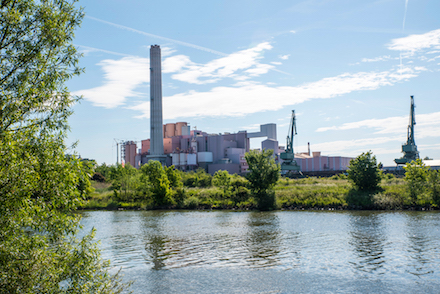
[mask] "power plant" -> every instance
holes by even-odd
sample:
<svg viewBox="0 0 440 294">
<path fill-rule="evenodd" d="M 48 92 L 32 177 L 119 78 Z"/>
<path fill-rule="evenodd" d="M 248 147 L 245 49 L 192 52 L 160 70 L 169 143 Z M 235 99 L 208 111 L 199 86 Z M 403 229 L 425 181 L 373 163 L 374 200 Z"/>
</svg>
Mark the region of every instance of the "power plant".
<svg viewBox="0 0 440 294">
<path fill-rule="evenodd" d="M 180 122 L 163 124 L 162 102 L 161 51 L 159 45 L 152 45 L 150 49 L 150 139 L 141 140 L 141 148 L 137 149 L 137 142 L 133 141 L 117 142 L 117 145 L 121 145 L 121 159 L 137 168 L 151 160 L 156 160 L 167 166 L 173 165 L 179 170 L 194 170 L 198 168 L 203 168 L 212 175 L 218 170 L 227 170 L 230 174 L 237 173 L 242 174 L 248 172 L 248 166 L 245 159 L 245 153 L 250 151 L 249 139 L 254 138 L 267 138 L 261 142 L 261 149 L 272 149 L 277 160 L 285 171 L 324 172 L 334 172 L 346 170 L 351 158 L 338 156 L 334 157 L 324 156 L 319 152 L 310 153 L 310 143 L 308 152 L 294 154 L 293 141 L 296 134 L 296 118 L 293 110 L 285 149 L 278 144 L 277 137 L 276 124 L 272 123 L 260 125 L 260 132 L 254 132 L 240 131 L 236 133 L 209 134 L 195 128 L 192 130 L 187 122 Z"/>
</svg>

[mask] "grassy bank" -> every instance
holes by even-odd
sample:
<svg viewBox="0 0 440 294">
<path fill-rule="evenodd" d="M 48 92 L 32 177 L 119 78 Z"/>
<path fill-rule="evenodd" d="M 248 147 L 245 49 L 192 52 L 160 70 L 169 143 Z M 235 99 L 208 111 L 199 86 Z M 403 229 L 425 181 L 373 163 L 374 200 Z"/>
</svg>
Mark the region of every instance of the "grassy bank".
<svg viewBox="0 0 440 294">
<path fill-rule="evenodd" d="M 334 210 L 351 209 L 367 209 L 388 210 L 411 209 L 420 210 L 437 209 L 427 195 L 420 195 L 414 204 L 407 194 L 403 179 L 393 177 L 382 179 L 379 191 L 367 193 L 354 190 L 351 184 L 346 179 L 338 177 L 326 178 L 312 178 L 296 179 L 281 178 L 274 189 L 277 201 L 277 208 L 287 210 L 318 209 Z M 256 209 L 256 202 L 247 188 L 236 190 L 215 187 L 199 188 L 191 188 L 185 187 L 173 192 L 175 201 L 171 206 L 154 207 L 152 197 L 148 193 L 132 197 L 129 201 L 121 199 L 111 188 L 111 184 L 92 182 L 95 190 L 83 209 L 140 209 L 144 210 L 155 209 L 237 209 L 246 210 Z"/>
</svg>

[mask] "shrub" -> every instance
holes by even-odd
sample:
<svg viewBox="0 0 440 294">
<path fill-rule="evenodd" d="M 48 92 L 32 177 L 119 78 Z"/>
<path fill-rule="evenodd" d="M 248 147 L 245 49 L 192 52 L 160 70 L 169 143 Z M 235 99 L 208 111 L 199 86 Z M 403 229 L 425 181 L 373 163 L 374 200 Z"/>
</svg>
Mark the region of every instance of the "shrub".
<svg viewBox="0 0 440 294">
<path fill-rule="evenodd" d="M 273 189 L 280 176 L 280 166 L 275 163 L 273 156 L 273 150 L 268 149 L 261 152 L 254 150 L 252 150 L 244 155 L 248 164 L 250 172 L 247 174 L 247 178 L 250 183 L 250 188 L 254 196 L 257 200 L 259 210 L 270 210 L 275 208 L 275 196 Z"/>
<path fill-rule="evenodd" d="M 414 205 L 417 203 L 417 199 L 422 196 L 422 194 L 426 192 L 427 184 L 428 173 L 429 167 L 425 166 L 425 165 L 419 158 L 415 161 L 410 162 L 412 163 L 408 163 L 404 166 L 405 172 L 405 177 L 404 179 L 407 184 L 407 190 L 410 197 Z"/>
<path fill-rule="evenodd" d="M 354 185 L 357 190 L 364 191 L 374 191 L 378 189 L 378 185 L 381 179 L 380 175 L 380 171 L 377 162 L 376 157 L 371 155 L 373 154 L 369 151 L 351 160 L 349 165 L 348 174 L 348 178 Z"/>
<path fill-rule="evenodd" d="M 185 200 L 184 201 L 184 207 L 191 209 L 197 208 L 199 205 L 200 201 L 196 196 L 192 196 Z"/>
</svg>

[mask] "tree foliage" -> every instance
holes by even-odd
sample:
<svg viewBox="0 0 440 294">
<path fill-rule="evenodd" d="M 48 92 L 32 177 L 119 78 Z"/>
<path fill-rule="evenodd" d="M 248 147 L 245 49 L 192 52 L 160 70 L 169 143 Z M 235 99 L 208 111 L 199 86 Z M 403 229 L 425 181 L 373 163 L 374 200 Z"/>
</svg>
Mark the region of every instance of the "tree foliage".
<svg viewBox="0 0 440 294">
<path fill-rule="evenodd" d="M 433 201 L 436 205 L 440 205 L 440 172 L 437 170 L 430 170 L 428 174 L 428 187 L 429 193 Z"/>
<path fill-rule="evenodd" d="M 172 194 L 170 187 L 170 182 L 168 179 L 167 174 L 160 162 L 155 160 L 151 160 L 146 164 L 141 167 L 142 174 L 147 177 L 148 183 L 150 187 L 155 205 L 161 206 L 164 205 L 169 205 L 173 203 Z"/>
<path fill-rule="evenodd" d="M 178 188 L 183 186 L 181 174 L 179 171 L 174 168 L 174 165 L 168 167 L 164 167 L 167 177 L 170 183 L 170 187 L 174 188 Z"/>
<path fill-rule="evenodd" d="M 429 167 L 425 166 L 425 165 L 420 158 L 415 161 L 410 162 L 412 163 L 408 163 L 404 166 L 405 172 L 405 181 L 407 186 L 407 190 L 409 195 L 414 205 L 417 201 L 419 195 L 420 197 L 426 190 L 427 186 L 427 182 L 429 171 Z"/>
<path fill-rule="evenodd" d="M 112 186 L 111 186 L 113 190 L 115 195 L 117 196 L 117 200 L 127 201 L 133 199 L 133 193 L 131 192 L 137 188 L 138 180 L 138 176 L 137 178 L 138 171 L 128 163 L 124 165 L 118 164 L 115 166 L 111 166 L 110 169 L 109 176 L 112 181 Z"/>
<path fill-rule="evenodd" d="M 348 178 L 355 186 L 357 190 L 364 191 L 373 191 L 378 189 L 381 179 L 381 175 L 379 167 L 377 163 L 376 156 L 372 156 L 372 152 L 369 151 L 358 156 L 354 159 L 350 160 L 350 163 L 348 167 Z"/>
<path fill-rule="evenodd" d="M 280 175 L 280 166 L 275 163 L 273 156 L 273 150 L 264 150 L 261 152 L 254 150 L 252 150 L 244 155 L 249 167 L 250 171 L 247 176 L 253 196 L 257 199 L 259 209 L 263 210 L 267 210 L 275 208 L 275 196 L 272 189 L 278 180 Z"/>
<path fill-rule="evenodd" d="M 181 173 L 183 185 L 187 187 L 202 187 L 200 188 L 210 187 L 212 184 L 212 177 L 210 174 L 206 173 L 205 169 L 201 168 L 198 168 L 196 172 L 193 171 Z"/>
<path fill-rule="evenodd" d="M 219 170 L 215 172 L 212 180 L 212 184 L 217 187 L 219 187 L 223 189 L 224 193 L 230 188 L 232 178 L 228 171 L 224 170 Z"/>
<path fill-rule="evenodd" d="M 74 156 L 66 156 L 65 135 L 67 128 L 67 118 L 71 113 L 70 106 L 77 100 L 71 97 L 63 82 L 82 71 L 77 65 L 78 55 L 72 43 L 74 29 L 79 26 L 83 15 L 82 10 L 75 8 L 75 1 L 59 0 L 0 0 L 0 232 L 0 290 L 5 293 L 113 293 L 121 290 L 118 280 L 109 275 L 105 270 L 107 263 L 101 261 L 98 247 L 92 242 L 93 232 L 79 240 L 75 236 L 81 216 L 73 213 L 83 201 L 90 186 L 87 166 Z"/>
</svg>

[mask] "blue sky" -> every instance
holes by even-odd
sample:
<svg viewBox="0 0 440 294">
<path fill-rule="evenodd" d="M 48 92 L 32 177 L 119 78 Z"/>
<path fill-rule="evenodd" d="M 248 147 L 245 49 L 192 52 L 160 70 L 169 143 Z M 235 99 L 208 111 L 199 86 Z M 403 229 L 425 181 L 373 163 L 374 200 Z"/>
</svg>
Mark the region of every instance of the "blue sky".
<svg viewBox="0 0 440 294">
<path fill-rule="evenodd" d="M 297 135 L 294 142 L 295 152 L 305 152 L 310 141 L 312 151 L 321 151 L 323 155 L 354 157 L 370 149 L 384 165 L 394 165 L 393 159 L 401 156 L 401 146 L 406 139 L 411 94 L 415 97 L 417 122 L 415 139 L 422 157 L 440 158 L 440 0 L 367 0 L 243 1 L 203 1 L 79 0 L 86 16 L 73 42 L 84 55 L 80 62 L 86 72 L 67 83 L 73 94 L 84 96 L 82 102 L 74 106 L 75 113 L 70 119 L 69 144 L 78 140 L 77 152 L 83 157 L 96 159 L 100 163 L 114 163 L 117 159 L 114 139 L 138 141 L 149 138 L 149 47 L 157 43 L 162 49 L 164 123 L 186 121 L 193 127 L 211 133 L 236 132 L 241 130 L 256 131 L 260 124 L 276 123 L 280 145 L 284 145 L 292 108 L 297 114 Z M 259 139 L 251 139 L 251 148 L 260 148 Z"/>
</svg>

